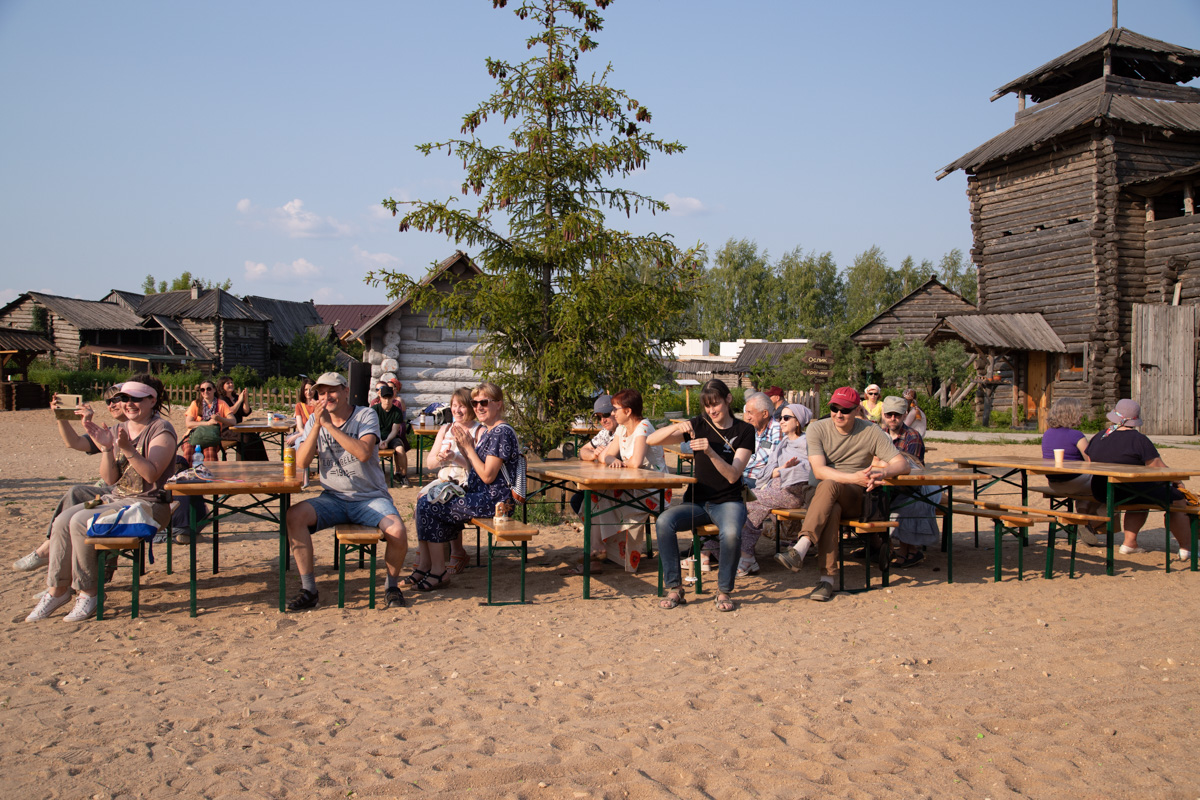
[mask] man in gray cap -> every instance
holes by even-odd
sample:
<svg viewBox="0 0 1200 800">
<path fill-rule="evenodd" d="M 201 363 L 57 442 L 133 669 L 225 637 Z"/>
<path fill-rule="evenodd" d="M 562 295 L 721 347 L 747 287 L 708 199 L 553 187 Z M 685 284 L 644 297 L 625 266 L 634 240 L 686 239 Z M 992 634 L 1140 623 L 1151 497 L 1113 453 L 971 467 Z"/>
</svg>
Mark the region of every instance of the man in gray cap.
<svg viewBox="0 0 1200 800">
<path fill-rule="evenodd" d="M 607 394 L 602 394 L 593 402 L 594 418 L 600 428 L 599 432 L 592 438 L 590 442 L 582 447 L 579 454 L 580 459 L 586 461 L 597 461 L 613 438 L 617 424 L 613 415 L 612 397 Z"/>
<path fill-rule="evenodd" d="M 286 520 L 288 536 L 301 580 L 301 592 L 286 605 L 289 612 L 315 608 L 318 604 L 318 594 L 315 581 L 312 532 L 347 522 L 380 529 L 384 535 L 387 578 L 385 608 L 403 607 L 405 602 L 399 586 L 399 577 L 407 552 L 407 536 L 405 526 L 392 501 L 378 456 L 379 419 L 371 407 L 358 407 L 350 404 L 347 380 L 337 372 L 327 372 L 316 380 L 317 403 L 304 432 L 304 439 L 296 455 L 296 467 L 306 470 L 314 454 L 318 456 L 322 493 L 315 498 L 298 503 L 288 510 Z"/>
</svg>

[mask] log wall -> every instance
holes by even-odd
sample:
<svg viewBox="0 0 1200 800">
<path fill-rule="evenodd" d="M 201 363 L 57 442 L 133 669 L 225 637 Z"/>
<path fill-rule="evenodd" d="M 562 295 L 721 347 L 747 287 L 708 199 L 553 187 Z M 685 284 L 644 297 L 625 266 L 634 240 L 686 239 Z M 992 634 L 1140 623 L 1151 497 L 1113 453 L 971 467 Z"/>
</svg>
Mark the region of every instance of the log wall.
<svg viewBox="0 0 1200 800">
<path fill-rule="evenodd" d="M 973 311 L 974 307 L 959 296 L 939 285 L 932 283 L 914 292 L 880 315 L 852 337 L 857 344 L 869 350 L 884 348 L 893 340 L 902 336 L 907 341 L 923 339 L 936 325 L 939 315 Z"/>
<path fill-rule="evenodd" d="M 46 335 L 59 349 L 53 356 L 53 361 L 71 368 L 80 368 L 80 332 L 72 323 L 46 308 Z M 45 308 L 33 298 L 29 297 L 8 311 L 0 321 L 0 326 L 23 330 L 33 330 L 35 325 L 34 308 Z"/>
</svg>

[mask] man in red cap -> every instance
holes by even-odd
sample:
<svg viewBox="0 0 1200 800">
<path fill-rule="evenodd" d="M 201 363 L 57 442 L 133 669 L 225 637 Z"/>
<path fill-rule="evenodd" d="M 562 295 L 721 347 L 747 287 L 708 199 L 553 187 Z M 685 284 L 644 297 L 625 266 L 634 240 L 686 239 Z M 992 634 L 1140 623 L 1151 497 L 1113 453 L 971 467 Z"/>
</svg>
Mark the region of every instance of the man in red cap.
<svg viewBox="0 0 1200 800">
<path fill-rule="evenodd" d="M 819 483 L 810 501 L 797 545 L 776 555 L 776 560 L 794 573 L 799 570 L 806 555 L 813 545 L 817 545 L 820 559 L 820 579 L 809 599 L 828 602 L 833 597 L 840 519 L 855 518 L 861 513 L 864 494 L 886 479 L 909 472 L 908 462 L 881 428 L 856 416 L 861 401 L 857 391 L 849 386 L 834 390 L 829 402 L 830 416 L 812 423 L 806 433 L 810 465 L 814 477 Z M 886 465 L 881 468 L 871 466 L 875 457 Z"/>
<path fill-rule="evenodd" d="M 783 390 L 777 386 L 771 386 L 764 392 L 772 401 L 774 407 L 773 418 L 778 421 L 786 404 Z"/>
</svg>

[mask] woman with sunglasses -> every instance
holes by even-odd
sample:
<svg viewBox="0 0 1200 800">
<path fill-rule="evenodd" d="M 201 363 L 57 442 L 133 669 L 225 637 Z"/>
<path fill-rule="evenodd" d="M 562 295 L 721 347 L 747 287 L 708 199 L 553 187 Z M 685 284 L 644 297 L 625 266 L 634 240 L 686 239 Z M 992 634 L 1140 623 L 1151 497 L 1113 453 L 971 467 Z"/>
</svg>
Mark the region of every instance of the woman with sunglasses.
<svg viewBox="0 0 1200 800">
<path fill-rule="evenodd" d="M 427 495 L 418 499 L 415 514 L 418 537 L 418 563 L 409 578 L 416 590 L 425 592 L 443 588 L 449 583 L 442 544 L 461 534 L 461 525 L 472 518 L 493 516 L 497 503 L 512 503 L 512 497 L 509 479 L 515 477 L 520 446 L 515 432 L 504 420 L 503 390 L 491 382 L 483 382 L 471 392 L 471 405 L 476 418 L 483 429 L 477 443 L 469 427 L 456 421 L 450 432 L 460 451 L 471 466 L 465 495 L 442 503 L 432 503 Z"/>
<path fill-rule="evenodd" d="M 453 422 L 441 425 L 431 449 L 432 457 L 436 459 L 440 469 L 447 467 L 459 467 L 470 469 L 471 465 L 459 446 L 452 433 L 454 426 L 466 427 L 477 446 L 480 437 L 484 432 L 484 428 L 477 419 L 471 407 L 471 388 L 461 387 L 452 394 L 449 404 Z M 463 546 L 461 531 L 450 542 L 451 546 L 450 559 L 447 569 L 452 574 L 461 574 L 469 563 L 469 557 Z M 426 494 L 433 483 L 424 486 L 419 493 L 418 499 Z"/>
<path fill-rule="evenodd" d="M 190 405 L 185 413 L 185 424 L 189 434 L 186 446 L 192 452 L 199 445 L 206 461 L 216 461 L 220 451 L 221 432 L 228 426 L 237 423 L 227 404 L 217 395 L 217 385 L 213 381 L 205 379 L 198 385 L 196 398 Z M 191 452 L 185 455 L 190 458 Z"/>
<path fill-rule="evenodd" d="M 218 391 L 216 396 L 226 404 L 234 424 L 239 424 L 254 411 L 248 398 L 248 390 L 245 386 L 238 392 L 232 377 L 227 375 L 217 380 Z M 236 435 L 238 459 L 242 461 L 269 461 L 263 441 L 257 433 L 242 433 Z"/>
<path fill-rule="evenodd" d="M 75 606 L 64 619 L 69 622 L 84 621 L 95 614 L 98 577 L 96 551 L 87 541 L 87 525 L 94 515 L 114 512 L 133 502 L 154 507 L 167 499 L 163 487 L 174 471 L 174 452 L 178 444 L 173 426 L 160 415 L 164 393 L 162 384 L 150 375 L 141 374 L 122 384 L 117 397 L 122 401 L 126 418 L 113 429 L 89 421 L 84 423 L 86 432 L 101 451 L 101 478 L 111 486 L 95 506 L 85 503 L 70 507 L 57 517 L 52 527 L 46 592 L 25 621 L 43 620 L 68 601 L 72 587 L 78 594 Z M 127 462 L 122 472 L 119 456 Z"/>
<path fill-rule="evenodd" d="M 694 457 L 696 483 L 689 486 L 683 503 L 664 511 L 657 519 L 657 540 L 667 594 L 659 604 L 661 608 L 672 609 L 687 602 L 683 592 L 677 532 L 712 523 L 718 526 L 720 533 L 720 553 L 716 609 L 724 613 L 736 608 L 731 598 L 737 566 L 741 532 L 746 519 L 746 506 L 743 500 L 742 474 L 755 448 L 755 431 L 753 426 L 734 417 L 730 409 L 732 395 L 724 382 L 713 378 L 703 386 L 700 397 L 704 410 L 701 415 L 659 429 L 645 438 L 648 446 L 690 442 Z"/>
<path fill-rule="evenodd" d="M 789 404 L 784 406 L 779 420 L 783 437 L 770 454 L 763 474 L 764 478 L 754 488 L 755 500 L 747 504 L 747 518 L 741 532 L 741 555 L 736 576 L 741 577 L 759 572 L 760 568 L 755 556 L 755 549 L 762 532 L 762 525 L 772 509 L 802 508 L 806 506 L 810 492 L 809 480 L 811 473 L 804 430 L 812 418 L 812 411 L 801 404 Z"/>
<path fill-rule="evenodd" d="M 882 425 L 883 404 L 881 398 L 881 390 L 879 386 L 875 384 L 870 384 L 864 391 L 865 396 L 861 403 L 864 418 L 878 425 Z"/>
<path fill-rule="evenodd" d="M 46 531 L 46 538 L 36 550 L 24 556 L 12 565 L 14 570 L 28 572 L 48 564 L 49 543 L 53 522 L 66 508 L 95 499 L 110 488 L 105 483 L 75 484 L 63 495 L 51 516 L 51 522 Z M 101 451 L 87 434 L 78 434 L 68 420 L 57 420 L 57 426 L 61 437 L 67 447 L 89 455 L 98 455 Z M 104 401 L 115 422 L 124 421 L 123 402 L 116 398 L 121 385 L 117 384 L 107 388 L 104 393 Z M 83 423 L 90 422 L 94 414 L 89 404 L 83 404 L 75 411 Z M 50 409 L 57 410 L 59 401 L 56 393 L 50 400 Z"/>
</svg>

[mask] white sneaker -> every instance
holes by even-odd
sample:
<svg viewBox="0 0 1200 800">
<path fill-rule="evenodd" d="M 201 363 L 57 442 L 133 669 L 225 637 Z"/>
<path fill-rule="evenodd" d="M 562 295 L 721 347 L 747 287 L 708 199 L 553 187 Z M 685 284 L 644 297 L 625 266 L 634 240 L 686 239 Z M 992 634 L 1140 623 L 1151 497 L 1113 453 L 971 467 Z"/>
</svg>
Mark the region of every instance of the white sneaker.
<svg viewBox="0 0 1200 800">
<path fill-rule="evenodd" d="M 56 610 L 67 602 L 71 598 L 71 593 L 67 592 L 57 597 L 52 596 L 48 591 L 43 593 L 37 604 L 33 610 L 26 618 L 25 622 L 32 622 L 42 620 L 47 618 Z"/>
<path fill-rule="evenodd" d="M 12 568 L 17 571 L 32 571 L 48 564 L 48 558 L 41 557 L 35 550 L 13 563 Z"/>
<path fill-rule="evenodd" d="M 1132 547 L 1122 544 L 1119 549 L 1119 552 L 1123 555 L 1140 554 L 1148 552 L 1146 549 L 1139 546 Z"/>
<path fill-rule="evenodd" d="M 71 622 L 78 622 L 86 620 L 95 615 L 97 604 L 97 598 L 85 594 L 80 592 L 74 608 L 64 617 L 64 621 Z"/>
<path fill-rule="evenodd" d="M 1178 551 L 1178 561 L 1189 561 L 1191 557 L 1191 553 L 1188 549 L 1180 548 Z"/>
</svg>

